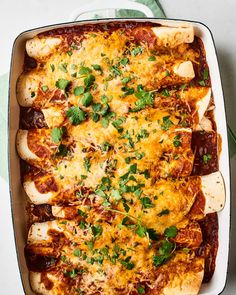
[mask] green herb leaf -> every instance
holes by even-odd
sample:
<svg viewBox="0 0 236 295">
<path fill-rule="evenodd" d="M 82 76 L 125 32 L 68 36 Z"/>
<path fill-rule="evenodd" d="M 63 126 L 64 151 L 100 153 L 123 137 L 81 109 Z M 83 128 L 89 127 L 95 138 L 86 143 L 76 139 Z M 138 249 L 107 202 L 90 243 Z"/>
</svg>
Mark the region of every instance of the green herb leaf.
<svg viewBox="0 0 236 295">
<path fill-rule="evenodd" d="M 201 86 L 206 86 L 206 84 L 204 80 L 200 81 L 197 83 Z"/>
<path fill-rule="evenodd" d="M 143 237 L 147 236 L 146 235 L 146 231 L 147 232 L 145 227 L 144 227 L 139 224 L 137 227 L 137 228 L 135 232 L 138 236 Z"/>
<path fill-rule="evenodd" d="M 164 256 L 154 255 L 153 258 L 153 263 L 155 267 L 156 265 L 156 267 L 161 265 L 166 261 L 166 257 Z"/>
<path fill-rule="evenodd" d="M 84 80 L 84 85 L 88 88 L 93 85 L 93 84 L 95 80 L 95 76 L 93 75 L 88 75 Z"/>
<path fill-rule="evenodd" d="M 147 232 L 149 236 L 150 239 L 154 241 L 155 241 L 159 240 L 159 236 L 157 232 L 152 228 L 147 228 Z"/>
<path fill-rule="evenodd" d="M 165 89 L 162 91 L 162 95 L 168 97 L 170 96 L 169 90 Z"/>
<path fill-rule="evenodd" d="M 103 72 L 101 66 L 97 64 L 96 64 L 92 65 L 92 66 L 95 71 L 99 71 L 102 75 Z"/>
<path fill-rule="evenodd" d="M 145 209 L 149 208 L 153 208 L 154 206 L 154 205 L 149 197 L 144 197 L 140 199 L 142 205 Z"/>
<path fill-rule="evenodd" d="M 137 47 L 132 50 L 131 51 L 131 55 L 133 56 L 137 56 L 137 55 L 142 53 L 144 49 L 143 47 Z"/>
<path fill-rule="evenodd" d="M 180 134 L 176 135 L 174 138 L 173 145 L 176 147 L 180 147 L 181 145 Z"/>
<path fill-rule="evenodd" d="M 63 133 L 63 130 L 60 128 L 54 127 L 56 128 L 52 128 L 51 133 L 51 139 L 54 141 L 52 142 L 59 143 L 61 141 Z"/>
<path fill-rule="evenodd" d="M 115 189 L 114 188 L 111 192 L 111 196 L 117 201 L 120 201 L 118 200 L 122 199 L 122 195 L 121 195 L 119 190 Z"/>
<path fill-rule="evenodd" d="M 129 172 L 135 174 L 137 170 L 137 163 L 133 164 L 129 167 Z"/>
<path fill-rule="evenodd" d="M 145 288 L 141 286 L 138 286 L 137 289 L 138 294 L 145 294 Z"/>
<path fill-rule="evenodd" d="M 77 257 L 80 257 L 81 255 L 81 250 L 80 249 L 76 249 L 73 251 L 73 255 Z"/>
<path fill-rule="evenodd" d="M 125 122 L 125 118 L 121 117 L 116 120 L 112 122 L 112 125 L 116 128 L 119 133 L 123 132 L 123 127 L 119 126 Z"/>
<path fill-rule="evenodd" d="M 131 81 L 131 79 L 129 75 L 128 77 L 126 77 L 121 80 L 122 84 L 126 84 Z"/>
<path fill-rule="evenodd" d="M 77 96 L 78 96 L 84 93 L 85 90 L 83 86 L 77 86 L 79 87 L 75 87 L 73 93 L 74 91 L 74 95 Z"/>
<path fill-rule="evenodd" d="M 209 71 L 206 67 L 203 72 L 203 79 L 206 80 L 209 78 Z"/>
<path fill-rule="evenodd" d="M 158 215 L 160 217 L 164 215 L 168 215 L 170 212 L 170 210 L 169 209 L 165 209 L 161 211 Z"/>
<path fill-rule="evenodd" d="M 203 158 L 203 163 L 206 164 L 211 160 L 212 156 L 211 154 L 204 154 L 202 158 Z"/>
<path fill-rule="evenodd" d="M 98 226 L 93 226 L 91 227 L 92 231 L 93 234 L 95 238 L 96 238 L 102 234 L 103 230 L 101 225 L 96 225 Z"/>
<path fill-rule="evenodd" d="M 76 125 L 75 126 L 80 124 L 81 123 L 86 120 L 86 114 L 80 107 L 74 106 L 72 107 L 71 108 L 67 110 L 66 115 L 69 119 L 72 125 Z"/>
<path fill-rule="evenodd" d="M 86 75 L 91 73 L 92 71 L 89 67 L 85 67 L 83 65 L 80 69 L 79 74 L 82 75 Z"/>
<path fill-rule="evenodd" d="M 63 144 L 60 144 L 58 148 L 57 156 L 58 155 L 63 157 L 67 156 L 68 152 L 68 148 Z"/>
<path fill-rule="evenodd" d="M 176 237 L 176 236 L 178 232 L 177 228 L 175 227 L 177 226 L 171 226 L 167 228 L 166 228 L 164 232 L 164 235 L 168 238 L 172 238 Z"/>
<path fill-rule="evenodd" d="M 90 158 L 84 158 L 84 167 L 87 172 L 90 172 L 91 165 L 90 160 Z"/>
<path fill-rule="evenodd" d="M 65 73 L 69 72 L 68 71 L 67 68 L 68 64 L 67 63 L 63 63 L 59 65 L 58 68 Z"/>
<path fill-rule="evenodd" d="M 120 60 L 120 65 L 121 63 L 124 67 L 125 66 L 129 63 L 129 59 L 126 57 L 124 57 L 124 58 Z"/>
<path fill-rule="evenodd" d="M 93 97 L 90 92 L 86 92 L 81 99 L 81 104 L 86 107 L 87 107 L 92 103 L 93 99 Z"/>
<path fill-rule="evenodd" d="M 55 70 L 55 65 L 54 64 L 50 64 L 51 70 L 53 73 Z"/>
<path fill-rule="evenodd" d="M 163 121 L 161 125 L 161 129 L 167 131 L 173 124 L 173 123 L 170 119 L 169 120 L 170 116 L 166 116 L 162 118 Z"/>
<path fill-rule="evenodd" d="M 150 56 L 148 59 L 148 61 L 155 61 L 156 59 L 156 57 L 154 56 Z"/>
<path fill-rule="evenodd" d="M 92 119 L 94 122 L 98 122 L 100 118 L 100 115 L 96 113 L 92 113 Z"/>
<path fill-rule="evenodd" d="M 116 66 L 114 65 L 110 67 L 110 71 L 114 77 L 121 76 L 122 74 L 121 70 Z"/>
<path fill-rule="evenodd" d="M 71 82 L 65 79 L 60 79 L 56 81 L 56 87 L 62 90 L 66 91 L 66 89 L 69 85 Z"/>
<path fill-rule="evenodd" d="M 43 92 L 47 92 L 49 88 L 47 87 L 49 86 L 45 85 L 41 87 L 41 88 Z"/>
</svg>

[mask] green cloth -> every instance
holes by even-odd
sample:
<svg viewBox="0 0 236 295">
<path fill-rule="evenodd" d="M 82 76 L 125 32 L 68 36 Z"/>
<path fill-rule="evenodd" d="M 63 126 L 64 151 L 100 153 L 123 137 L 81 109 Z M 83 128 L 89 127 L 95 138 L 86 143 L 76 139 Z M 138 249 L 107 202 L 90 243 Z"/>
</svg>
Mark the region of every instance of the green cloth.
<svg viewBox="0 0 236 295">
<path fill-rule="evenodd" d="M 138 2 L 144 4 L 149 7 L 152 11 L 154 15 L 154 17 L 162 18 L 166 17 L 165 16 L 164 12 L 158 0 L 137 0 L 134 2 Z M 141 12 L 133 10 L 129 10 L 123 9 L 121 10 L 117 10 L 116 13 L 116 17 L 124 18 L 141 17 L 145 17 L 145 15 Z"/>
<path fill-rule="evenodd" d="M 8 74 L 4 74 L 6 75 L 0 76 L 0 136 L 0 174 L 6 181 L 8 178 L 8 173 L 7 168 L 8 166 L 7 161 L 8 157 L 7 152 L 7 131 L 8 99 Z M 153 12 L 155 17 L 161 18 L 165 17 L 164 12 L 159 2 L 154 0 L 138 0 L 136 1 L 147 5 Z M 141 12 L 137 11 L 127 10 L 124 9 L 116 11 L 116 17 L 145 17 Z M 233 157 L 236 153 L 236 137 L 228 125 L 229 144 L 230 150 L 230 156 Z M 97 14 L 95 17 L 96 18 Z"/>
</svg>

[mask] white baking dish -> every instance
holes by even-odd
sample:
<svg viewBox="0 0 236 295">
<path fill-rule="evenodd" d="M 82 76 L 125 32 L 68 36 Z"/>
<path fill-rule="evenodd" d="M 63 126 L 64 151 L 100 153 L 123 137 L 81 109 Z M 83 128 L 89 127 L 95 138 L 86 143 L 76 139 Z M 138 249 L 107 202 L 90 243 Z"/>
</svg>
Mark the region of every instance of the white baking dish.
<svg viewBox="0 0 236 295">
<path fill-rule="evenodd" d="M 167 25 L 173 25 L 190 24 L 194 26 L 195 35 L 200 37 L 203 41 L 205 48 L 207 60 L 209 66 L 212 84 L 212 89 L 216 106 L 215 113 L 215 117 L 218 132 L 221 136 L 222 140 L 222 150 L 219 163 L 219 168 L 225 180 L 226 196 L 226 201 L 224 209 L 218 214 L 219 218 L 219 245 L 214 276 L 209 284 L 202 284 L 200 295 L 216 295 L 221 293 L 224 288 L 226 281 L 229 245 L 230 211 L 230 186 L 229 163 L 228 146 L 226 122 L 224 101 L 221 81 L 218 63 L 213 38 L 209 29 L 203 23 L 178 20 L 148 18 L 150 19 L 128 19 L 140 22 L 150 21 L 154 23 L 159 23 Z M 22 70 L 24 61 L 25 47 L 25 43 L 27 39 L 31 38 L 37 34 L 45 31 L 57 28 L 90 23 L 94 24 L 104 22 L 128 21 L 125 19 L 102 19 L 104 20 L 74 22 L 70 23 L 49 26 L 35 29 L 24 32 L 17 37 L 13 46 L 10 78 L 9 101 L 9 170 L 12 212 L 15 234 L 16 247 L 23 286 L 26 294 L 34 294 L 30 287 L 28 279 L 28 272 L 24 257 L 24 248 L 27 234 L 27 230 L 25 206 L 27 199 L 21 184 L 20 173 L 20 162 L 15 147 L 15 136 L 19 126 L 19 106 L 16 99 L 16 81 Z"/>
</svg>

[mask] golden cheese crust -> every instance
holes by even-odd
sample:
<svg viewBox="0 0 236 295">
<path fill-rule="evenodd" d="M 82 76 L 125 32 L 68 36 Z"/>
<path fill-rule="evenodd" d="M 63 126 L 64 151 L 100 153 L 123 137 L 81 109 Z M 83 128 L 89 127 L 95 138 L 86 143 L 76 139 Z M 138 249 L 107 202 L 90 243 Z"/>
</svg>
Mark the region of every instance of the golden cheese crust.
<svg viewBox="0 0 236 295">
<path fill-rule="evenodd" d="M 159 26 L 149 23 L 127 23 L 79 26 L 42 33 L 26 42 L 28 58 L 35 61 L 36 67 L 32 68 L 26 59 L 25 70 L 17 81 L 17 99 L 22 108 L 28 108 L 23 117 L 24 121 L 17 133 L 16 144 L 19 155 L 24 161 L 26 167 L 23 176 L 23 185 L 32 207 L 40 209 L 34 211 L 39 215 L 29 230 L 25 254 L 29 270 L 32 289 L 38 294 L 120 295 L 124 294 L 169 295 L 174 294 L 193 295 L 198 293 L 203 280 L 205 257 L 199 254 L 204 238 L 199 222 L 207 213 L 216 212 L 223 208 L 225 195 L 223 179 L 219 171 L 209 169 L 209 175 L 192 175 L 196 161 L 192 137 L 197 132 L 216 132 L 212 112 L 214 106 L 208 69 L 201 40 L 194 36 L 193 26 L 171 27 Z M 212 155 L 203 154 L 200 164 L 211 162 Z M 40 206 L 47 206 L 46 216 Z M 41 119 L 37 124 L 37 116 Z"/>
</svg>

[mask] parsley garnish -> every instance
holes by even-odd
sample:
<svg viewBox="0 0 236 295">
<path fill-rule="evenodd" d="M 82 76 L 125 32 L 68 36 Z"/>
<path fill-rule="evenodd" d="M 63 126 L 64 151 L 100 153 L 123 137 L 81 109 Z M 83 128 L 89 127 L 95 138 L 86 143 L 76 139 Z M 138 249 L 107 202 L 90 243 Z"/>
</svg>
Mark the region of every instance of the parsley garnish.
<svg viewBox="0 0 236 295">
<path fill-rule="evenodd" d="M 51 139 L 54 141 L 52 142 L 59 143 L 61 141 L 63 133 L 63 129 L 55 127 L 56 128 L 52 128 L 51 133 Z"/>
<path fill-rule="evenodd" d="M 73 93 L 74 91 L 74 95 L 77 96 L 78 96 L 84 93 L 85 90 L 83 86 L 77 86 L 79 87 L 75 87 Z"/>
<path fill-rule="evenodd" d="M 212 157 L 211 154 L 204 154 L 202 158 L 203 158 L 204 165 L 205 164 L 206 164 L 210 161 Z"/>
<path fill-rule="evenodd" d="M 120 65 L 121 63 L 124 67 L 125 66 L 129 63 L 129 59 L 126 57 L 124 57 L 124 58 L 120 60 Z"/>
<path fill-rule="evenodd" d="M 58 68 L 65 73 L 69 72 L 68 71 L 67 68 L 68 64 L 67 63 L 63 63 L 61 64 L 60 64 Z"/>
<path fill-rule="evenodd" d="M 166 116 L 162 118 L 163 122 L 161 125 L 161 129 L 167 131 L 173 124 L 173 123 L 170 119 L 169 120 L 170 116 Z"/>
<path fill-rule="evenodd" d="M 62 90 L 66 91 L 66 89 L 69 85 L 71 82 L 65 79 L 60 79 L 56 81 L 56 87 Z"/>
<path fill-rule="evenodd" d="M 150 92 L 146 92 L 143 87 L 142 85 L 138 85 L 137 89 L 137 93 L 136 91 L 135 95 L 138 99 L 135 103 L 136 107 L 131 111 L 135 112 L 140 110 L 146 107 L 147 106 L 153 106 L 154 102 L 153 94 Z"/>
<path fill-rule="evenodd" d="M 90 172 L 91 163 L 90 162 L 90 158 L 84 158 L 84 167 L 87 172 Z"/>
<path fill-rule="evenodd" d="M 155 61 L 156 59 L 156 57 L 154 56 L 150 56 L 148 59 L 148 61 Z"/>
<path fill-rule="evenodd" d="M 132 50 L 131 51 L 131 55 L 133 56 L 137 56 L 137 55 L 142 53 L 144 49 L 143 47 L 137 47 Z"/>
<path fill-rule="evenodd" d="M 176 135 L 174 138 L 173 145 L 176 147 L 182 146 L 181 145 L 180 134 Z"/>
<path fill-rule="evenodd" d="M 89 67 L 85 67 L 83 65 L 80 69 L 79 74 L 82 75 L 86 75 L 91 73 L 92 71 Z"/>
<path fill-rule="evenodd" d="M 160 217 L 164 215 L 168 215 L 170 212 L 170 210 L 169 209 L 165 209 L 161 211 L 158 215 Z"/>
<path fill-rule="evenodd" d="M 49 88 L 47 87 L 49 86 L 45 85 L 41 87 L 41 88 L 43 92 L 47 92 Z"/>
<path fill-rule="evenodd" d="M 145 209 L 149 208 L 153 208 L 154 206 L 154 205 L 149 197 L 144 197 L 140 199 L 142 205 Z"/>
<path fill-rule="evenodd" d="M 90 92 L 85 92 L 82 98 L 81 99 L 81 104 L 86 107 L 87 107 L 92 103 L 93 99 L 93 97 Z"/>
<path fill-rule="evenodd" d="M 164 232 L 165 237 L 169 238 L 173 238 L 176 237 L 176 236 L 178 232 L 177 228 L 175 227 L 177 226 L 171 226 L 167 228 L 166 228 Z"/>
<path fill-rule="evenodd" d="M 71 108 L 67 110 L 66 115 L 69 119 L 72 125 L 78 125 L 85 120 L 86 120 L 86 114 L 80 107 L 74 106 L 72 107 Z"/>
</svg>

